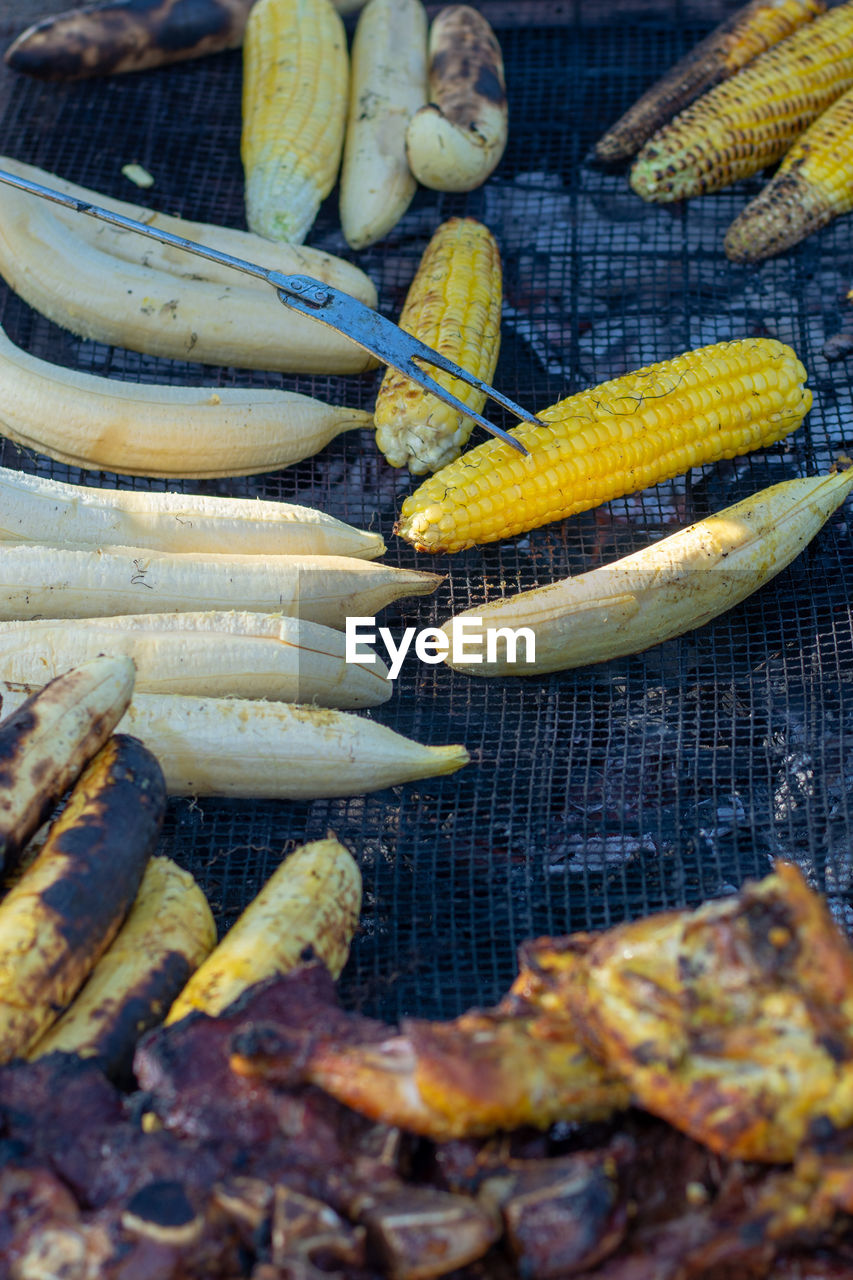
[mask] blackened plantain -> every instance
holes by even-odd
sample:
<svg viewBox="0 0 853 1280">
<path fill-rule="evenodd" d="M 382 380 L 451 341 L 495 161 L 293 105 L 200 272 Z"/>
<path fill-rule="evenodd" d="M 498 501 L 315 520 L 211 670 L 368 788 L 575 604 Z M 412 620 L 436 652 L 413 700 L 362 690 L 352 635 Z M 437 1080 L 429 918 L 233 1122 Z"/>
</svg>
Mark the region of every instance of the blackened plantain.
<svg viewBox="0 0 853 1280">
<path fill-rule="evenodd" d="M 11 68 L 44 80 L 69 80 L 141 70 L 241 46 L 249 4 L 246 0 L 201 0 L 189 7 L 181 0 L 112 0 L 108 3 L 83 5 L 42 19 L 22 32 L 8 49 L 4 58 Z"/>
<path fill-rule="evenodd" d="M 0 868 L 14 860 L 88 762 L 107 740 L 128 706 L 134 685 L 135 670 L 132 660 L 123 656 L 114 658 L 102 656 L 86 662 L 53 679 L 0 722 Z M 0 713 L 5 709 L 0 696 Z"/>
<path fill-rule="evenodd" d="M 65 808 L 53 824 L 40 854 L 0 905 L 0 1063 L 27 1052 L 69 1004 L 118 931 L 138 891 L 149 857 L 157 842 L 165 810 L 166 796 L 163 774 L 155 757 L 136 739 L 126 735 L 112 735 L 75 784 Z"/>
<path fill-rule="evenodd" d="M 174 999 L 216 944 L 216 926 L 208 901 L 191 874 L 166 857 L 153 857 L 148 863 L 139 890 L 125 923 L 64 1015 L 39 1039 L 29 1056 L 36 1059 L 54 1051 L 73 1052 L 84 1058 L 95 1058 L 106 1074 L 124 1084 L 130 1083 L 133 1052 L 143 1032 L 163 1021 Z"/>
</svg>

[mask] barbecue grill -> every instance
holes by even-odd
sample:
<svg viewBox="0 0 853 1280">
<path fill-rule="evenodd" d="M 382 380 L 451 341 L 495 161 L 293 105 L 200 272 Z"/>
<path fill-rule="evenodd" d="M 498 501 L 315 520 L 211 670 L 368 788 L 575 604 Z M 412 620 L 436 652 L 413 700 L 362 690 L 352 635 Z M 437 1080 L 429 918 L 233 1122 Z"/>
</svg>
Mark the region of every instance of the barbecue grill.
<svg viewBox="0 0 853 1280">
<path fill-rule="evenodd" d="M 853 928 L 853 537 L 849 502 L 794 564 L 739 608 L 697 631 L 634 657 L 547 677 L 486 681 L 407 658 L 390 701 L 370 715 L 426 743 L 464 742 L 475 760 L 459 774 L 349 800 L 303 803 L 172 800 L 161 848 L 194 873 L 211 900 L 221 930 L 231 924 L 290 847 L 334 831 L 358 857 L 365 881 L 363 917 L 340 988 L 345 1005 L 392 1021 L 405 1013 L 440 1018 L 498 999 L 514 976 L 516 946 L 527 937 L 601 926 L 729 892 L 780 857 L 795 861 L 828 897 L 840 923 Z M 467 213 L 489 224 L 503 249 L 506 300 L 496 387 L 534 411 L 573 391 L 697 346 L 739 336 L 770 335 L 791 344 L 807 367 L 816 402 L 803 428 L 782 444 L 623 499 L 509 542 L 442 558 L 419 555 L 391 533 L 400 502 L 418 481 L 386 465 L 368 431 L 347 433 L 318 456 L 280 473 L 209 482 L 160 482 L 68 468 L 4 441 L 0 464 L 89 485 L 169 488 L 303 502 L 386 535 L 389 562 L 447 574 L 435 596 L 388 608 L 381 621 L 394 632 L 440 624 L 454 611 L 608 561 L 779 479 L 826 470 L 838 453 L 853 448 L 850 362 L 825 358 L 825 342 L 853 324 L 853 218 L 841 219 L 782 257 L 750 268 L 729 263 L 721 252 L 725 229 L 762 184 L 760 176 L 683 206 L 649 206 L 630 192 L 624 172 L 603 171 L 588 160 L 592 143 L 652 81 L 737 6 L 727 0 L 512 0 L 485 0 L 480 6 L 500 37 L 506 63 L 511 125 L 506 156 L 486 186 L 463 197 L 421 190 L 400 225 L 382 243 L 355 255 L 344 245 L 333 194 L 310 234 L 309 243 L 356 261 L 377 283 L 382 312 L 396 319 L 425 244 L 441 219 Z M 236 51 L 157 71 L 70 85 L 43 84 L 0 72 L 0 151 L 101 192 L 199 220 L 245 226 L 239 144 L 241 59 Z M 282 387 L 369 409 L 380 377 L 291 377 L 155 359 L 77 339 L 35 313 L 2 286 L 0 321 L 15 344 L 59 364 L 124 380 Z M 138 191 L 121 173 L 133 161 L 154 175 L 154 187 Z M 4 45 L 35 15 L 18 11 L 5 16 Z M 497 425 L 513 424 L 490 406 Z"/>
</svg>

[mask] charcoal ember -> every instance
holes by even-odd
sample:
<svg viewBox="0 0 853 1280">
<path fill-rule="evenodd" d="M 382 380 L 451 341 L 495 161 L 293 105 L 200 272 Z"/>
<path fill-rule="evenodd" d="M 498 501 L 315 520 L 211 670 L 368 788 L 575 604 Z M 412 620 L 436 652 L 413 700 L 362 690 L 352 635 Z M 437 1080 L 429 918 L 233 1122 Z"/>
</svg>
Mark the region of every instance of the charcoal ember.
<svg viewBox="0 0 853 1280">
<path fill-rule="evenodd" d="M 595 1264 L 613 1252 L 624 1237 L 628 1216 L 621 1166 L 627 1165 L 633 1153 L 633 1144 L 626 1139 L 600 1151 L 582 1152 L 549 1160 L 509 1163 L 503 1173 L 494 1173 L 481 1184 L 480 1199 L 498 1207 L 503 1221 L 507 1246 L 516 1262 L 520 1274 L 533 1280 L 554 1280 Z"/>
<path fill-rule="evenodd" d="M 832 362 L 847 358 L 853 353 L 853 333 L 846 331 L 841 331 L 827 339 L 822 348 L 822 353 L 827 362 Z"/>
</svg>

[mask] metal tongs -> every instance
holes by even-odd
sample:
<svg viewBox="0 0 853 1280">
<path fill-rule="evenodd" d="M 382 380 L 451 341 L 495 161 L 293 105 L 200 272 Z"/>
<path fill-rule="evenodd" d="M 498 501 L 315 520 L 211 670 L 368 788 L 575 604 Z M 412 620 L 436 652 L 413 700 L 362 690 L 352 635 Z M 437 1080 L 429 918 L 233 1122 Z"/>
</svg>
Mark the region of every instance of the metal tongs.
<svg viewBox="0 0 853 1280">
<path fill-rule="evenodd" d="M 477 389 L 521 420 L 541 425 L 540 420 L 484 382 L 406 332 L 379 313 L 345 292 L 308 276 L 283 274 L 141 222 L 0 169 L 0 182 L 126 230 L 134 231 L 163 243 L 267 281 L 275 290 L 280 301 L 291 310 L 324 323 L 358 344 L 385 364 L 393 367 L 426 390 L 526 456 L 528 452 L 522 443 L 467 406 L 421 368 L 417 360 L 430 364 Z"/>
</svg>

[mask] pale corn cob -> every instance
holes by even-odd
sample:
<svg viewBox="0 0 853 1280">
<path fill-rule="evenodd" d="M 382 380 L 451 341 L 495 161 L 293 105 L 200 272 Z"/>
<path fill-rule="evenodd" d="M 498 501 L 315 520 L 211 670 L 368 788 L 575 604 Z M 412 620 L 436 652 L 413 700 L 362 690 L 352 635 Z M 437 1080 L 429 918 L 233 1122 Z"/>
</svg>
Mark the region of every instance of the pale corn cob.
<svg viewBox="0 0 853 1280">
<path fill-rule="evenodd" d="M 467 623 L 467 658 L 448 657 L 448 664 L 471 675 L 494 676 L 540 674 L 583 666 L 642 651 L 707 623 L 770 581 L 799 554 L 853 489 L 853 467 L 835 474 L 789 480 L 770 487 L 618 561 L 548 585 L 469 609 L 443 626 L 451 641 L 458 619 Z M 509 633 L 526 626 L 534 636 L 535 658 L 524 644 L 508 648 Z M 492 630 L 494 650 L 489 655 L 483 641 Z M 479 634 L 473 619 L 481 622 Z"/>
<path fill-rule="evenodd" d="M 600 138 L 595 147 L 596 158 L 605 162 L 624 160 L 634 154 L 652 134 L 703 92 L 733 75 L 760 54 L 827 9 L 824 0 L 751 0 L 725 20 L 662 77 Z"/>
<path fill-rule="evenodd" d="M 838 216 L 853 211 L 853 92 L 852 88 L 827 109 L 791 147 L 773 177 L 730 226 L 724 241 L 725 254 L 734 261 L 757 261 L 779 253 L 791 247 Z"/>
<path fill-rule="evenodd" d="M 502 290 L 502 272 L 499 249 L 490 230 L 472 218 L 451 218 L 439 227 L 428 244 L 406 298 L 399 322 L 400 327 L 486 382 L 491 382 L 499 355 Z M 422 474 L 435 470 L 456 458 L 470 435 L 474 422 L 427 392 L 390 366 L 380 385 L 374 413 L 377 444 L 393 467 L 408 466 L 411 473 Z M 427 370 L 441 384 L 478 413 L 486 401 L 483 393 L 439 370 Z"/>
<path fill-rule="evenodd" d="M 694 467 L 770 445 L 795 430 L 812 404 L 811 392 L 803 385 L 807 373 L 792 349 L 775 340 L 757 338 L 718 343 L 642 369 L 565 399 L 538 415 L 546 425 L 523 424 L 510 432 L 530 451 L 526 458 L 501 441 L 486 441 L 428 479 L 403 504 L 397 532 L 418 548 L 429 552 L 457 551 L 472 545 L 504 539 L 679 475 Z"/>
<path fill-rule="evenodd" d="M 361 909 L 362 883 L 359 867 L 349 850 L 331 834 L 325 839 L 305 844 L 288 855 L 200 967 L 194 973 L 167 1013 L 167 1025 L 197 1011 L 215 1017 L 252 985 L 275 974 L 290 972 L 308 959 L 320 959 L 336 979 L 346 963 Z"/>
<path fill-rule="evenodd" d="M 250 12 L 245 31 L 243 58 L 243 119 L 241 151 L 245 174 L 246 219 L 250 230 L 274 240 L 300 244 L 313 224 L 322 201 L 334 187 L 342 156 L 349 92 L 349 58 L 344 24 L 330 0 L 257 0 Z"/>
<path fill-rule="evenodd" d="M 708 91 L 648 141 L 631 168 L 631 188 L 646 200 L 666 203 L 718 190 L 777 162 L 797 137 L 836 99 L 853 86 L 853 0 L 848 0 L 768 49 L 737 75 Z"/>
</svg>

